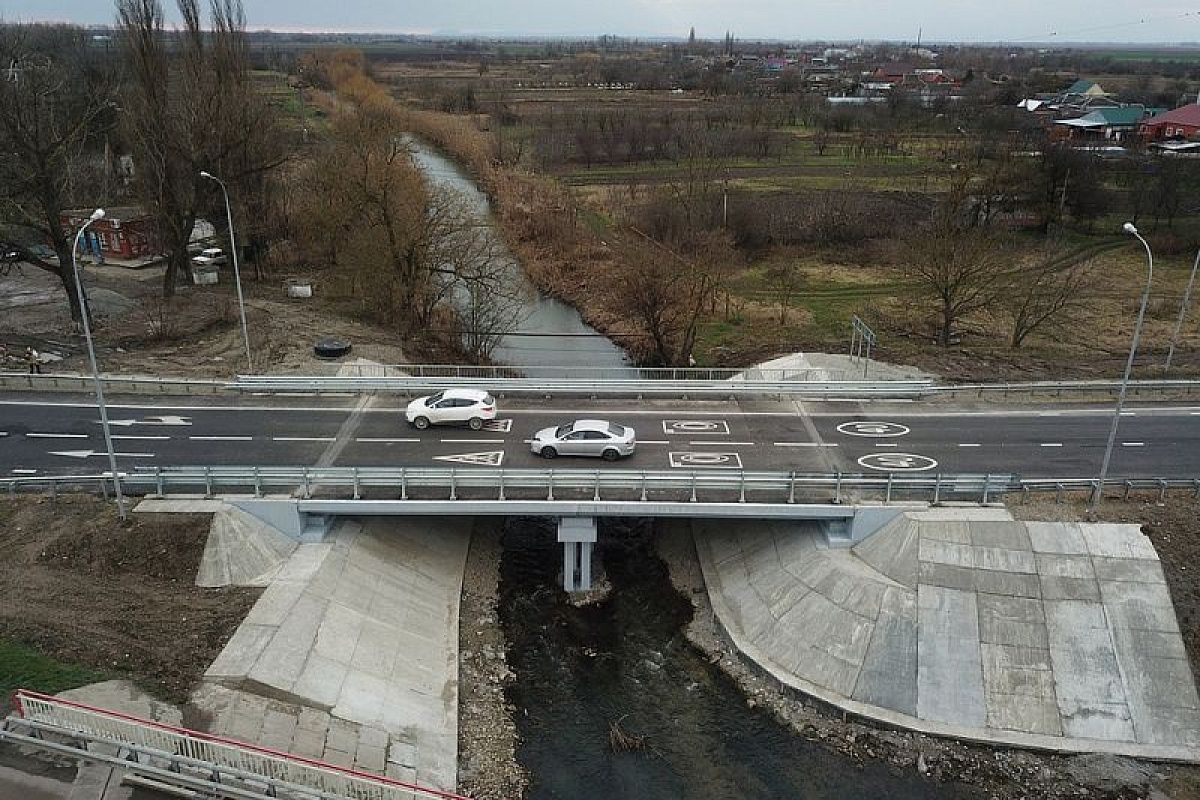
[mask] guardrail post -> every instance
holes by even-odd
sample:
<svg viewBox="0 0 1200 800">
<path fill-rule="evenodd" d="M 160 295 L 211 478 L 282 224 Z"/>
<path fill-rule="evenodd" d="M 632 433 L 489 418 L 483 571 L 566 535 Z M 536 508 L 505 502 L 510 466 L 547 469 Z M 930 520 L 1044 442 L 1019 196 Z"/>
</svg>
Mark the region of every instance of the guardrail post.
<svg viewBox="0 0 1200 800">
<path fill-rule="evenodd" d="M 1062 493 L 1063 491 L 1063 487 L 1061 483 L 1056 483 L 1056 495 L 1055 500 L 1056 504 L 1061 504 L 1063 501 Z"/>
<path fill-rule="evenodd" d="M 56 500 L 58 495 L 57 490 L 57 481 L 55 480 L 51 482 L 51 496 L 52 500 Z M 105 482 L 102 480 L 101 482 L 103 487 L 107 488 Z M 107 492 L 105 492 L 105 496 L 107 499 Z"/>
<path fill-rule="evenodd" d="M 891 502 L 892 486 L 893 485 L 894 473 L 889 472 L 888 474 L 884 500 L 885 504 Z"/>
<path fill-rule="evenodd" d="M 990 481 L 990 474 L 985 474 L 982 495 L 982 505 L 987 505 L 989 499 Z"/>
<path fill-rule="evenodd" d="M 261 477 L 259 467 L 255 466 L 253 469 L 254 489 L 255 497 L 262 497 L 262 492 Z"/>
<path fill-rule="evenodd" d="M 450 491 L 449 500 L 453 501 L 457 500 L 456 491 L 456 468 L 452 467 L 450 473 Z"/>
<path fill-rule="evenodd" d="M 789 480 L 789 492 L 787 501 L 790 505 L 795 503 L 796 478 L 796 474 L 795 470 L 791 470 Z"/>
<path fill-rule="evenodd" d="M 739 502 L 743 503 L 746 502 L 745 487 L 745 472 L 746 471 L 742 470 L 740 476 L 740 485 Z"/>
<path fill-rule="evenodd" d="M 1092 487 L 1092 492 L 1091 499 L 1096 503 L 1103 501 L 1103 484 L 1097 480 L 1091 481 Z"/>
<path fill-rule="evenodd" d="M 646 473 L 643 469 L 641 473 L 641 491 L 640 500 L 645 503 L 648 500 L 647 489 L 647 480 Z M 1198 491 L 1200 491 L 1200 485 L 1198 485 Z"/>
<path fill-rule="evenodd" d="M 554 495 L 553 491 L 554 487 L 554 470 L 551 468 L 548 472 L 548 488 L 547 501 L 554 501 Z"/>
<path fill-rule="evenodd" d="M 596 470 L 596 471 L 593 502 L 599 502 L 601 498 L 600 495 L 601 470 Z"/>
<path fill-rule="evenodd" d="M 1159 480 L 1160 490 L 1158 500 L 1158 504 L 1162 505 L 1165 501 L 1165 497 L 1167 489 L 1167 485 L 1165 480 L 1161 479 Z"/>
<path fill-rule="evenodd" d="M 1132 481 L 1126 480 L 1123 485 L 1122 501 L 1127 501 L 1132 488 Z"/>
<path fill-rule="evenodd" d="M 842 501 L 841 496 L 842 474 L 840 471 L 835 474 L 835 496 L 833 500 L 833 504 L 841 504 Z"/>
<path fill-rule="evenodd" d="M 155 466 L 156 492 L 160 497 L 164 496 L 164 484 L 161 466 Z"/>
<path fill-rule="evenodd" d="M 213 495 L 211 471 L 211 467 L 205 465 L 204 469 L 205 487 L 205 497 L 210 499 Z"/>
<path fill-rule="evenodd" d="M 303 493 L 303 497 L 308 500 L 311 496 L 310 479 L 309 472 L 307 467 L 302 467 Z"/>
<path fill-rule="evenodd" d="M 1194 497 L 1200 498 L 1200 479 L 1198 479 L 1193 481 Z"/>
<path fill-rule="evenodd" d="M 933 496 L 932 505 L 938 505 L 940 502 L 941 476 L 939 472 L 935 477 L 934 491 Z"/>
<path fill-rule="evenodd" d="M 499 482 L 498 501 L 504 501 L 505 499 L 504 478 L 505 474 L 503 470 L 499 470 Z"/>
<path fill-rule="evenodd" d="M 407 489 L 407 481 L 406 468 L 401 467 L 400 474 L 401 472 L 401 500 L 408 500 Z"/>
<path fill-rule="evenodd" d="M 694 503 L 697 502 L 697 473 L 693 470 L 691 474 L 692 479 L 691 490 L 690 502 Z"/>
<path fill-rule="evenodd" d="M 353 491 L 353 499 L 357 500 L 361 499 L 359 483 L 359 471 L 357 467 L 352 467 Z"/>
</svg>

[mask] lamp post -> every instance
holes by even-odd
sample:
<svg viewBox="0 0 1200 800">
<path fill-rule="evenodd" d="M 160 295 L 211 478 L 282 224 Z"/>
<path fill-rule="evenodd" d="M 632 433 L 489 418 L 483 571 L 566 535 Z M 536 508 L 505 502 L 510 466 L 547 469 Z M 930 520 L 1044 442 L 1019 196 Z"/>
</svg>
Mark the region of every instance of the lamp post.
<svg viewBox="0 0 1200 800">
<path fill-rule="evenodd" d="M 120 481 L 98 366 L 90 328 L 89 311 L 83 292 L 76 255 L 81 237 L 85 231 L 91 224 L 105 216 L 104 210 L 97 208 L 80 228 L 75 236 L 72 249 L 72 264 L 74 281 L 80 308 L 80 313 L 92 371 L 99 412 L 114 488 L 119 519 L 126 521 L 126 514 Z"/>
<path fill-rule="evenodd" d="M 203 178 L 216 182 L 220 187 L 223 193 L 228 223 L 233 262 L 236 289 L 239 306 L 240 319 L 249 371 L 253 371 L 250 343 L 248 332 L 243 294 L 240 276 L 238 257 L 238 250 L 235 237 L 229 197 L 225 183 L 220 179 L 206 171 L 202 171 L 198 174 Z"/>
<path fill-rule="evenodd" d="M 1164 372 L 1169 371 L 1171 364 L 1175 347 L 1182 329 L 1183 325 L 1190 302 L 1192 292 L 1197 274 L 1197 270 L 1200 265 L 1200 249 L 1198 249 L 1190 275 L 1181 303 L 1179 312 L 1169 345 L 1168 352 L 1164 366 Z"/>
<path fill-rule="evenodd" d="M 1145 248 L 1148 260 L 1148 270 L 1146 284 L 1142 294 L 1139 310 L 1135 324 L 1131 345 L 1111 425 L 1097 485 L 1093 493 L 1089 511 L 1093 512 L 1098 508 L 1103 492 L 1104 483 L 1106 479 L 1129 381 L 1140 338 L 1141 330 L 1148 301 L 1153 275 L 1153 256 L 1150 246 L 1132 223 L 1128 222 L 1123 225 L 1123 230 L 1138 239 Z"/>
</svg>

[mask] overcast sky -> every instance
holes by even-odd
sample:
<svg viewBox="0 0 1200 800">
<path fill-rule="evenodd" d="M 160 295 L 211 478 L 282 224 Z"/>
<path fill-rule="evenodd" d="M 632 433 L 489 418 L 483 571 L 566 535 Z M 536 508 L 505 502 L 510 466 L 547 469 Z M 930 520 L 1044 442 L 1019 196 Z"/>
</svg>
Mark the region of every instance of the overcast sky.
<svg viewBox="0 0 1200 800">
<path fill-rule="evenodd" d="M 249 27 L 282 30 L 397 32 L 496 35 L 594 35 L 604 33 L 633 36 L 685 36 L 693 25 L 701 38 L 718 39 L 728 30 L 742 38 L 799 39 L 879 39 L 912 41 L 922 29 L 925 41 L 1108 41 L 1177 43 L 1200 41 L 1200 13 L 1172 0 L 1049 0 L 689 0 L 448 0 L 441 2 L 403 0 L 244 0 Z M 105 25 L 113 20 L 112 3 L 101 0 L 0 0 L 0 18 L 10 21 L 52 20 Z"/>
</svg>

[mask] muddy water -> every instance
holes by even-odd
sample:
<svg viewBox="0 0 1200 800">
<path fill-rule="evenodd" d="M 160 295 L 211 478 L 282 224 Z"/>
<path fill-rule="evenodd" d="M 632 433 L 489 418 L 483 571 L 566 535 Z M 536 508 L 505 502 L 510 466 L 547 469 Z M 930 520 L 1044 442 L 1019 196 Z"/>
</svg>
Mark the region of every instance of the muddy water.
<svg viewBox="0 0 1200 800">
<path fill-rule="evenodd" d="M 509 664 L 518 677 L 508 696 L 514 704 L 521 742 L 517 758 L 531 774 L 530 800 L 756 800 L 970 798 L 968 791 L 939 786 L 912 773 L 899 774 L 883 764 L 862 765 L 795 735 L 762 710 L 750 709 L 734 684 L 688 644 L 681 631 L 691 614 L 691 605 L 672 588 L 663 565 L 653 553 L 650 522 L 601 525 L 603 563 L 614 588 L 607 601 L 584 608 L 572 607 L 558 588 L 561 554 L 550 520 L 512 519 L 506 524 L 501 579 L 501 620 L 510 643 Z M 614 753 L 609 732 L 615 722 L 628 737 L 642 737 L 642 748 Z"/>
<path fill-rule="evenodd" d="M 603 367 L 622 371 L 629 365 L 625 352 L 584 322 L 573 307 L 538 292 L 531 285 L 518 264 L 499 240 L 496 245 L 513 267 L 507 274 L 523 289 L 523 320 L 515 334 L 502 337 L 492 355 L 493 361 L 516 366 L 535 365 Z M 409 139 L 414 161 L 432 185 L 455 191 L 466 200 L 481 225 L 492 228 L 493 220 L 488 199 L 468 175 L 452 161 L 418 140 Z M 529 369 L 526 373 L 536 377 L 536 370 Z M 622 373 L 614 372 L 610 377 L 617 377 Z"/>
</svg>

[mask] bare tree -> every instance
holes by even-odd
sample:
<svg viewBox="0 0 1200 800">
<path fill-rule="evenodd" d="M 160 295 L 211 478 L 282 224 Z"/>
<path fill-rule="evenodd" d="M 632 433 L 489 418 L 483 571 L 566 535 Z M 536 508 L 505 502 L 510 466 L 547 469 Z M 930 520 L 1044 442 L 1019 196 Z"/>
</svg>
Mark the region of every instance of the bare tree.
<svg viewBox="0 0 1200 800">
<path fill-rule="evenodd" d="M 943 223 L 935 226 L 933 230 L 920 232 L 908 241 L 904 251 L 903 270 L 936 300 L 938 320 L 937 342 L 944 347 L 950 346 L 956 325 L 965 316 L 994 305 L 1006 287 L 1005 254 L 997 238 L 980 231 L 960 229 L 952 225 Z"/>
<path fill-rule="evenodd" d="M 765 277 L 768 286 L 778 306 L 780 326 L 786 324 L 787 318 L 787 311 L 796 294 L 803 285 L 803 276 L 798 270 L 794 262 L 788 260 L 772 264 L 766 271 Z"/>
<path fill-rule="evenodd" d="M 1011 275 L 1001 303 L 1010 320 L 1010 348 L 1020 348 L 1028 336 L 1039 330 L 1059 328 L 1069 323 L 1092 302 L 1097 275 L 1094 264 L 1091 260 L 1078 261 L 1065 254 L 1020 265 Z"/>
<path fill-rule="evenodd" d="M 47 52 L 37 46 L 38 30 L 29 26 L 11 25 L 0 28 L 0 61 L 8 66 L 8 74 L 0 80 L 0 240 L 5 250 L 16 250 L 21 260 L 58 276 L 65 290 L 73 320 L 80 321 L 80 304 L 73 284 L 71 251 L 75 231 L 65 222 L 63 212 L 75 205 L 96 204 L 95 182 L 79 181 L 79 172 L 89 169 L 84 157 L 90 137 L 101 135 L 111 123 L 113 83 L 107 74 L 84 63 L 77 55 L 84 50 L 82 31 L 64 28 L 61 32 L 70 40 Z M 56 258 L 43 257 L 34 247 L 48 243 Z"/>
</svg>

